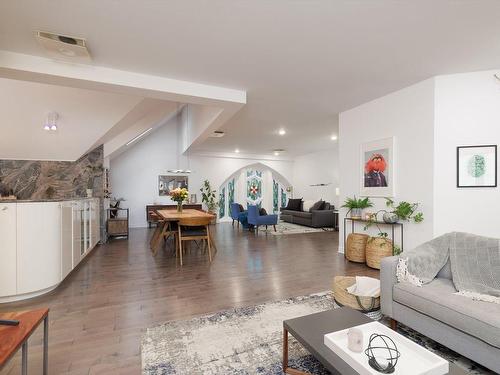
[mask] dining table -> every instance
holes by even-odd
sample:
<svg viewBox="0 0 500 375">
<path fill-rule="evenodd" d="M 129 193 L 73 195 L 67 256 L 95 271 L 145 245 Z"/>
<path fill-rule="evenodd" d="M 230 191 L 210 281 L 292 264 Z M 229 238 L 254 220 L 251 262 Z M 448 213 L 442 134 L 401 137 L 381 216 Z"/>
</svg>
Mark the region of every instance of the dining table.
<svg viewBox="0 0 500 375">
<path fill-rule="evenodd" d="M 159 218 L 159 222 L 151 240 L 151 249 L 154 255 L 155 255 L 162 240 L 163 239 L 176 234 L 174 230 L 172 230 L 172 223 L 180 220 L 184 218 L 208 218 L 213 220 L 217 217 L 213 214 L 205 211 L 194 209 L 184 209 L 180 212 L 173 209 L 163 209 L 155 211 Z M 211 235 L 210 237 L 210 241 L 215 250 L 218 250 Z M 177 241 L 175 241 L 176 247 L 177 249 Z"/>
</svg>

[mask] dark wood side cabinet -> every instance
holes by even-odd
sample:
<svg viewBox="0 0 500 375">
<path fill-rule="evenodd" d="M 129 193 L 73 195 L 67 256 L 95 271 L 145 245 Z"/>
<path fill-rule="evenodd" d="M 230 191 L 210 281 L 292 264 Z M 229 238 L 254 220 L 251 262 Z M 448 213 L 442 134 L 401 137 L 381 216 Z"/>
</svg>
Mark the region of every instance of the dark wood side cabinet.
<svg viewBox="0 0 500 375">
<path fill-rule="evenodd" d="M 158 210 L 171 209 L 177 209 L 177 205 L 171 205 L 173 204 L 168 205 L 155 204 L 151 205 L 146 205 L 146 216 L 149 228 L 154 223 L 158 222 L 158 218 L 154 215 L 152 215 L 152 213 Z M 193 209 L 202 210 L 202 205 L 200 204 L 183 204 L 183 208 L 188 209 Z"/>
</svg>

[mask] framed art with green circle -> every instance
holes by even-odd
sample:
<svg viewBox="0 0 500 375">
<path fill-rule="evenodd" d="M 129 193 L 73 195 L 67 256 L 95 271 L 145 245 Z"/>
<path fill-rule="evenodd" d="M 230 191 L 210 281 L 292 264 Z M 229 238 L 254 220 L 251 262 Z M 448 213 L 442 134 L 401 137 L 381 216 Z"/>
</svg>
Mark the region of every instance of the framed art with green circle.
<svg viewBox="0 0 500 375">
<path fill-rule="evenodd" d="M 497 145 L 478 145 L 476 146 L 461 146 L 457 147 L 457 188 L 497 187 Z"/>
</svg>

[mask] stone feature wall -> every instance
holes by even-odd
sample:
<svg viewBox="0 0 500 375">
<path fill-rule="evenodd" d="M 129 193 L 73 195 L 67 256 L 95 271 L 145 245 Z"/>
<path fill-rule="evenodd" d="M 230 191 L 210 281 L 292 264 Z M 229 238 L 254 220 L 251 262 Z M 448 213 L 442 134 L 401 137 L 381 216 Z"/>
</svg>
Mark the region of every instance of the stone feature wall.
<svg viewBox="0 0 500 375">
<path fill-rule="evenodd" d="M 86 191 L 90 173 L 95 175 L 93 190 L 93 197 L 103 198 L 103 181 L 102 177 L 103 155 L 103 145 L 95 149 L 74 162 L 56 161 L 0 160 L 0 185 L 3 189 L 12 190 L 17 199 L 24 200 L 65 199 L 86 197 Z M 93 173 L 88 167 L 93 167 Z"/>
</svg>

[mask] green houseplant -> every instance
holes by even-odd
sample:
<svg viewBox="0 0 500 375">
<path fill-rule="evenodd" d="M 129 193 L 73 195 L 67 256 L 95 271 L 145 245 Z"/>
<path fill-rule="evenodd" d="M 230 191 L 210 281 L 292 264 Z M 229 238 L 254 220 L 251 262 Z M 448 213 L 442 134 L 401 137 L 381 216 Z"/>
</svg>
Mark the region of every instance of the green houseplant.
<svg viewBox="0 0 500 375">
<path fill-rule="evenodd" d="M 347 214 L 351 213 L 350 214 L 351 218 L 361 218 L 362 214 L 362 210 L 366 208 L 373 207 L 373 204 L 368 197 L 362 199 L 360 198 L 356 198 L 356 196 L 353 197 L 355 198 L 349 198 L 351 197 L 346 198 L 346 199 L 343 206 L 342 204 L 342 208 L 346 208 L 348 209 Z"/>
<path fill-rule="evenodd" d="M 365 228 L 365 230 L 373 224 L 377 227 L 378 231 L 377 237 L 371 237 L 368 241 L 369 243 L 377 240 L 377 245 L 384 246 L 389 242 L 393 248 L 393 255 L 399 255 L 403 250 L 397 245 L 392 243 L 388 238 L 388 233 L 383 231 L 380 227 L 377 218 L 379 213 L 383 213 L 383 222 L 390 224 L 395 223 L 400 220 L 405 221 L 412 221 L 415 223 L 421 223 L 424 219 L 423 213 L 418 210 L 419 203 L 410 203 L 405 201 L 401 201 L 396 205 L 392 199 L 386 197 L 386 206 L 391 210 L 380 210 L 371 216 Z"/>
<path fill-rule="evenodd" d="M 200 191 L 202 194 L 202 203 L 206 204 L 207 209 L 210 213 L 215 214 L 218 204 L 216 197 L 216 190 L 213 190 L 209 181 L 205 180 L 202 187 Z"/>
</svg>

